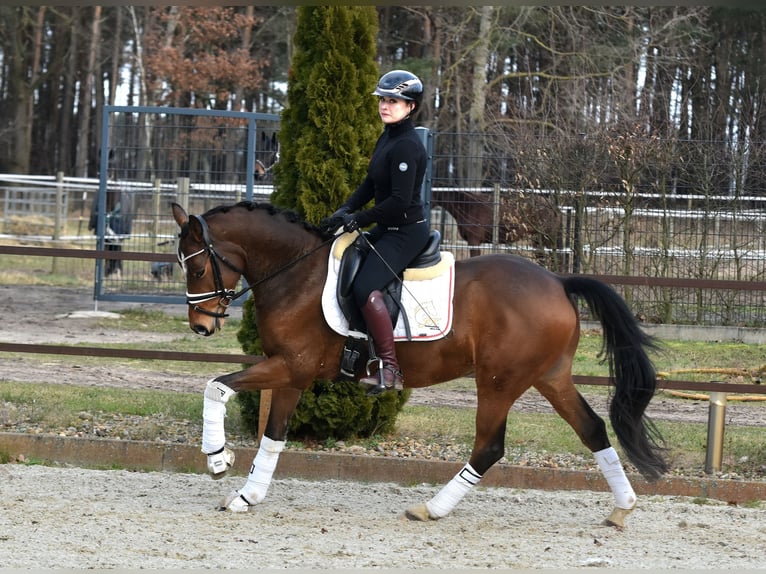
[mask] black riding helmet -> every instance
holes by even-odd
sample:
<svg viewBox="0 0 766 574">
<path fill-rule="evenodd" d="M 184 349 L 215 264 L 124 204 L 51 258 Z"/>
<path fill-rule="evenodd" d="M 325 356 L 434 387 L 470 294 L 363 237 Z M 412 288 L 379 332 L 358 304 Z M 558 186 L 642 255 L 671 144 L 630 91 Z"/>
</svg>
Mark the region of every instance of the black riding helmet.
<svg viewBox="0 0 766 574">
<path fill-rule="evenodd" d="M 378 96 L 399 98 L 416 103 L 416 111 L 420 109 L 423 93 L 423 85 L 420 79 L 415 75 L 410 72 L 403 70 L 394 70 L 385 74 L 380 78 L 373 94 Z"/>
</svg>

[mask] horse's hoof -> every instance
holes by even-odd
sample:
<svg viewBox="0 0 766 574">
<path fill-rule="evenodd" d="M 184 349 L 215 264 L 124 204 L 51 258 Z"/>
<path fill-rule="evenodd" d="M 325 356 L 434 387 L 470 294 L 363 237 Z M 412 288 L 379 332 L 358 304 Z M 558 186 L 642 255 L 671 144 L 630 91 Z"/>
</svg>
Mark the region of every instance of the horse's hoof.
<svg viewBox="0 0 766 574">
<path fill-rule="evenodd" d="M 619 529 L 623 529 L 625 526 L 625 517 L 632 512 L 633 508 L 629 509 L 625 509 L 617 507 L 615 507 L 610 515 L 604 522 L 607 526 L 613 526 Z"/>
<path fill-rule="evenodd" d="M 208 472 L 214 480 L 218 480 L 224 477 L 228 471 L 233 465 L 235 461 L 235 453 L 228 448 L 225 447 L 217 453 L 207 455 L 207 464 Z"/>
<path fill-rule="evenodd" d="M 234 512 L 247 512 L 251 510 L 253 506 L 242 497 L 237 490 L 233 491 L 220 502 L 216 510 L 223 511 L 228 510 Z"/>
<path fill-rule="evenodd" d="M 428 510 L 426 504 L 418 504 L 408 508 L 405 512 L 405 517 L 412 521 L 422 521 L 426 522 L 432 519 Z"/>
</svg>

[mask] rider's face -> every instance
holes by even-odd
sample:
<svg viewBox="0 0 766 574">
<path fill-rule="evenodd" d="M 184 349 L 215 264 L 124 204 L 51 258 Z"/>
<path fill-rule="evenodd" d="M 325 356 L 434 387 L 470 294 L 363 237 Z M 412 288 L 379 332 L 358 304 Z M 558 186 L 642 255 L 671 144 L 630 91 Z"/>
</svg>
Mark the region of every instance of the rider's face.
<svg viewBox="0 0 766 574">
<path fill-rule="evenodd" d="M 379 97 L 379 114 L 384 124 L 393 124 L 400 121 L 410 114 L 414 107 L 415 103 L 403 99 L 385 96 Z"/>
</svg>

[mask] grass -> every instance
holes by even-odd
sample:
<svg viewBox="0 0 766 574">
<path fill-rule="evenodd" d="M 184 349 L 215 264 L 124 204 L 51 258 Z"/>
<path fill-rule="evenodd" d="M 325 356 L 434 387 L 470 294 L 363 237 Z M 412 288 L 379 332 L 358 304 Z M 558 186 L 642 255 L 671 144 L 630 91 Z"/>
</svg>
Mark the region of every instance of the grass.
<svg viewBox="0 0 766 574">
<path fill-rule="evenodd" d="M 172 392 L 67 386 L 28 381 L 23 384 L 0 381 L 0 426 L 14 417 L 10 405 L 20 405 L 29 423 L 51 428 L 76 426 L 85 413 L 98 413 L 102 416 L 157 416 L 201 426 L 201 397 L 196 393 Z M 240 324 L 238 320 L 229 320 L 225 329 L 214 337 L 202 338 L 190 332 L 185 318 L 152 311 L 135 309 L 122 312 L 120 320 L 103 319 L 98 327 L 107 330 L 142 331 L 177 335 L 171 343 L 163 344 L 164 349 L 184 352 L 242 353 L 236 337 Z M 754 370 L 763 366 L 766 345 L 672 341 L 663 341 L 663 350 L 651 354 L 659 371 L 670 372 L 691 369 L 737 369 Z M 396 435 L 425 441 L 459 444 L 469 450 L 474 434 L 475 410 L 407 405 L 397 419 Z M 507 451 L 565 453 L 590 457 L 588 452 L 565 422 L 555 414 L 520 413 L 512 411 L 508 421 Z M 113 363 L 149 371 L 165 371 L 202 377 L 236 369 L 237 365 L 216 363 L 204 364 L 181 361 L 133 360 L 39 355 L 53 369 L 69 366 Z M 725 466 L 739 472 L 762 472 L 766 466 L 766 444 L 763 439 L 763 428 L 730 426 L 726 428 L 724 450 Z M 662 423 L 657 425 L 669 443 L 669 458 L 676 468 L 703 468 L 707 438 L 706 424 Z M 600 356 L 602 339 L 599 331 L 585 331 L 575 358 L 574 371 L 577 375 L 606 376 L 608 371 Z M 237 408 L 228 408 L 227 432 L 244 435 Z M 444 389 L 473 390 L 473 379 L 460 379 L 441 385 Z M 607 394 L 607 387 L 583 387 L 583 391 Z M 146 343 L 107 346 L 126 348 L 146 348 Z M 369 445 L 385 437 L 372 437 L 358 442 Z M 130 436 L 152 440 L 150 427 L 144 437 Z M 692 374 L 671 377 L 692 380 Z M 701 373 L 700 380 L 711 380 L 709 375 Z M 162 432 L 162 423 L 157 422 L 155 431 Z"/>
<path fill-rule="evenodd" d="M 53 384 L 0 382 L 0 426 L 19 422 L 13 419 L 20 415 L 28 425 L 34 425 L 42 431 L 81 426 L 85 413 L 92 424 L 117 419 L 123 421 L 131 416 L 152 418 L 142 429 L 133 429 L 127 439 L 152 440 L 166 431 L 165 423 L 182 420 L 193 436 L 201 436 L 202 401 L 198 393 L 83 387 Z M 506 437 L 506 452 L 515 456 L 526 453 L 564 453 L 569 456 L 581 456 L 590 461 L 591 455 L 564 420 L 554 414 L 511 412 Z M 423 442 L 458 445 L 467 453 L 473 443 L 475 410 L 460 408 L 405 405 L 397 420 L 396 436 Z M 724 448 L 724 469 L 741 474 L 763 476 L 762 467 L 766 466 L 766 449 L 762 428 L 729 425 L 726 430 Z M 659 422 L 658 427 L 668 442 L 667 456 L 674 468 L 693 472 L 704 468 L 707 428 L 705 424 Z M 229 437 L 242 437 L 246 434 L 237 408 L 231 405 L 227 414 L 227 432 Z M 370 447 L 387 437 L 373 437 L 345 442 Z M 325 447 L 335 446 L 331 440 Z"/>
<path fill-rule="evenodd" d="M 509 419 L 506 435 L 506 451 L 527 452 L 565 453 L 583 456 L 590 459 L 591 455 L 565 421 L 554 414 L 512 412 Z M 406 406 L 397 419 L 397 433 L 417 440 L 435 440 L 471 445 L 474 437 L 474 410 L 439 407 Z M 725 429 L 724 442 L 724 467 L 734 472 L 763 475 L 766 467 L 766 446 L 763 427 L 748 427 L 729 425 Z M 666 441 L 668 459 L 676 469 L 704 469 L 707 439 L 707 424 L 681 423 L 659 421 L 657 426 Z M 616 438 L 607 422 L 610 438 L 616 446 Z"/>
</svg>

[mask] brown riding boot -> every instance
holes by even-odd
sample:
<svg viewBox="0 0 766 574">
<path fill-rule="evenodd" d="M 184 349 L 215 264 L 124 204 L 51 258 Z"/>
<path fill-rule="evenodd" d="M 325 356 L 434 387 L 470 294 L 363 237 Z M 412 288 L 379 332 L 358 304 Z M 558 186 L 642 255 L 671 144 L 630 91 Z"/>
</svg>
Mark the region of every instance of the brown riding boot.
<svg viewBox="0 0 766 574">
<path fill-rule="evenodd" d="M 387 390 L 403 390 L 403 376 L 400 370 L 395 353 L 393 326 L 381 292 L 377 290 L 370 294 L 365 305 L 361 308 L 361 312 L 367 326 L 368 333 L 372 339 L 376 354 L 383 363 L 378 373 L 359 379 L 359 383 L 368 388 L 367 395 L 376 395 Z"/>
</svg>

